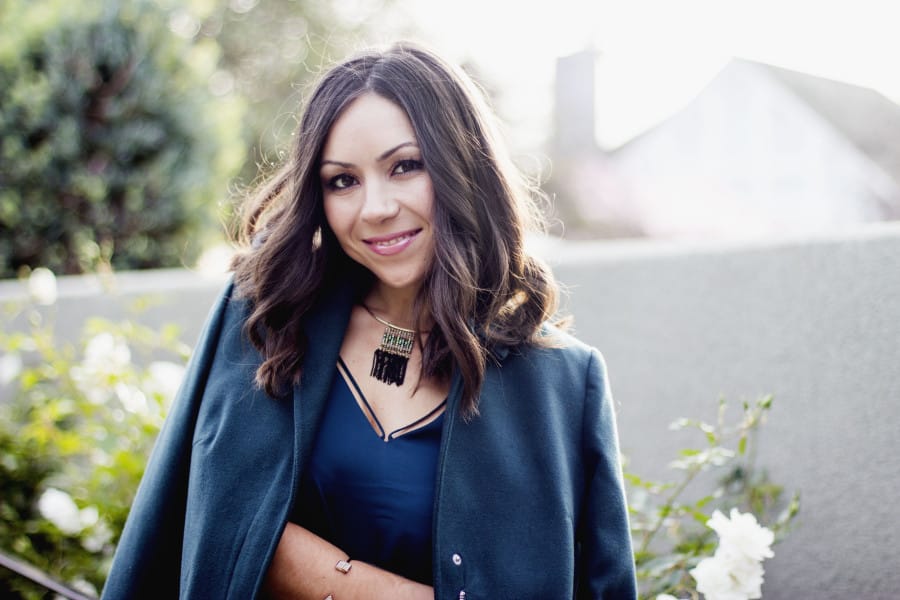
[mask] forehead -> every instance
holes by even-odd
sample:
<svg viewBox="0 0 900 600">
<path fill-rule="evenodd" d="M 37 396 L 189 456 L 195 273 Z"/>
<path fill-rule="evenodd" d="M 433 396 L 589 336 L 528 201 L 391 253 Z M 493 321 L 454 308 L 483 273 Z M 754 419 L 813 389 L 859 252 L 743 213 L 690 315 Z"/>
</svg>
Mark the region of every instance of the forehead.
<svg viewBox="0 0 900 600">
<path fill-rule="evenodd" d="M 327 136 L 323 152 L 324 159 L 339 158 L 331 155 L 390 148 L 405 142 L 417 142 L 413 127 L 405 111 L 394 102 L 374 93 L 368 92 L 353 100 L 343 111 L 333 124 Z"/>
</svg>

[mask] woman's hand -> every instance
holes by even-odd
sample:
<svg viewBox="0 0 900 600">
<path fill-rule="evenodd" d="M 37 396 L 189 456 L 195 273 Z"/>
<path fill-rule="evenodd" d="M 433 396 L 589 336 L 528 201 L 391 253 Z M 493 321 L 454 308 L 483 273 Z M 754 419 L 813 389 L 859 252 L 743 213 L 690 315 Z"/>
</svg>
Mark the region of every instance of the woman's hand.
<svg viewBox="0 0 900 600">
<path fill-rule="evenodd" d="M 330 595 L 335 600 L 433 600 L 433 588 L 359 561 L 352 561 L 352 568 L 346 574 L 339 571 L 334 567 L 340 561 L 348 558 L 344 552 L 324 539 L 289 521 L 286 526 L 266 576 L 263 591 L 268 597 L 276 599 L 313 600 L 323 600 Z"/>
</svg>

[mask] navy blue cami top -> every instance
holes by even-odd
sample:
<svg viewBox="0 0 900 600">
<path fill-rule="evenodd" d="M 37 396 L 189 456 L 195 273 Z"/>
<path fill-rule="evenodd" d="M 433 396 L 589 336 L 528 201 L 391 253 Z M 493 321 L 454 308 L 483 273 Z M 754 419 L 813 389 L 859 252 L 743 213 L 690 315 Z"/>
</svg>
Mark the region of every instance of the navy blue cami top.
<svg viewBox="0 0 900 600">
<path fill-rule="evenodd" d="M 424 417 L 394 432 L 385 432 L 343 361 L 339 359 L 328 400 L 310 460 L 301 482 L 293 520 L 347 552 L 351 559 L 358 559 L 428 585 L 432 585 L 432 526 L 435 476 L 442 430 L 443 413 L 434 418 L 444 407 L 446 400 Z"/>
</svg>

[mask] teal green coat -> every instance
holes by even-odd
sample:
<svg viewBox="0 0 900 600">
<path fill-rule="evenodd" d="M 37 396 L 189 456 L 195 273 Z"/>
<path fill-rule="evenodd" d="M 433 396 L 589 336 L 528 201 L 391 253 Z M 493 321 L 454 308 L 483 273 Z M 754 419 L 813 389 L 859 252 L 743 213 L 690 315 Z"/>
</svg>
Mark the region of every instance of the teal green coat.
<svg viewBox="0 0 900 600">
<path fill-rule="evenodd" d="M 458 416 L 461 381 L 455 376 L 449 396 L 437 473 L 433 529 L 433 567 L 435 598 L 475 600 L 593 598 L 634 599 L 634 566 L 620 470 L 614 414 L 602 359 L 597 351 L 564 335 L 565 348 L 519 347 L 499 350 L 488 367 L 480 399 L 480 415 L 467 423 Z M 256 597 L 290 511 L 302 471 L 310 453 L 350 313 L 353 298 L 349 292 L 331 294 L 305 321 L 310 347 L 293 401 L 272 399 L 251 384 L 261 357 L 241 331 L 247 314 L 246 301 L 233 298 L 230 284 L 214 306 L 153 452 L 120 541 L 102 597 L 109 599 L 168 598 L 250 599 Z"/>
</svg>

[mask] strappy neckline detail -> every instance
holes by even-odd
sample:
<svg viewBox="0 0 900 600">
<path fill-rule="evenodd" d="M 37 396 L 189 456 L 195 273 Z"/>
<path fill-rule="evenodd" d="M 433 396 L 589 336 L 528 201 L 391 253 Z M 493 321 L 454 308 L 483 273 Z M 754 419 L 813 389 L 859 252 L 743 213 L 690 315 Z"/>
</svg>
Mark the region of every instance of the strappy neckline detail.
<svg viewBox="0 0 900 600">
<path fill-rule="evenodd" d="M 428 426 L 441 416 L 434 416 L 443 409 L 447 402 L 446 398 L 438 405 L 425 415 L 404 426 L 387 433 L 378 418 L 343 359 L 339 356 L 337 361 L 338 371 L 345 383 L 358 401 L 357 404 L 369 423 L 374 425 L 373 432 L 386 443 L 413 432 Z"/>
</svg>

